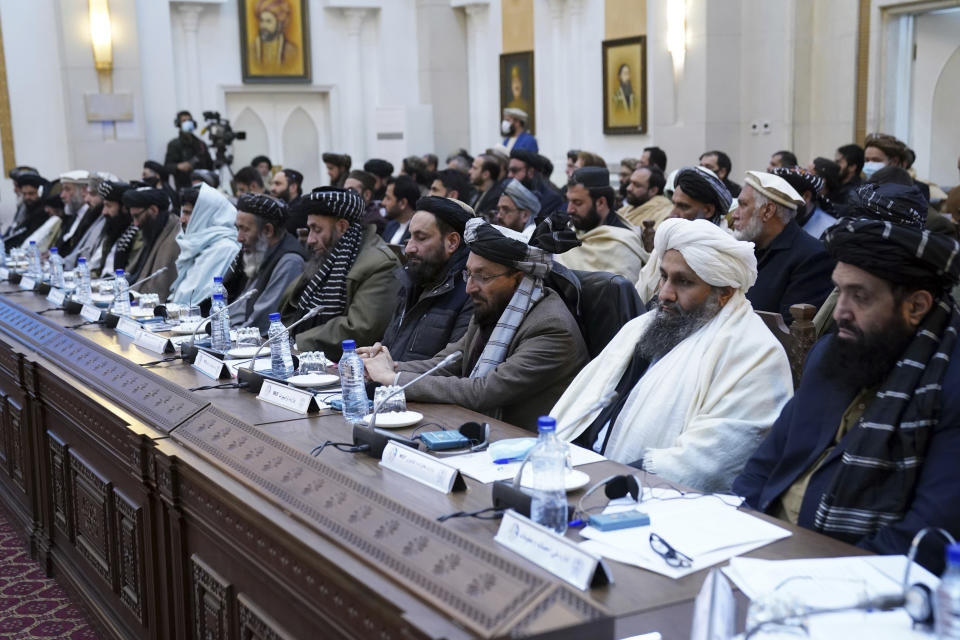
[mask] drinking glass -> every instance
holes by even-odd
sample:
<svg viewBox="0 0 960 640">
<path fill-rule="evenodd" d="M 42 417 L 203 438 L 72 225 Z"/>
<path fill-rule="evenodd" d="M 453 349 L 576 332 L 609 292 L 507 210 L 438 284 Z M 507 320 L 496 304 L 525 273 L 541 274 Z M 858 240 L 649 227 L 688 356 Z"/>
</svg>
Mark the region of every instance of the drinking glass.
<svg viewBox="0 0 960 640">
<path fill-rule="evenodd" d="M 407 410 L 405 398 L 405 393 L 401 391 L 388 400 L 385 399 L 391 394 L 401 388 L 399 386 L 388 385 L 375 388 L 374 407 L 378 409 L 378 413 L 397 412 L 403 412 Z"/>
</svg>

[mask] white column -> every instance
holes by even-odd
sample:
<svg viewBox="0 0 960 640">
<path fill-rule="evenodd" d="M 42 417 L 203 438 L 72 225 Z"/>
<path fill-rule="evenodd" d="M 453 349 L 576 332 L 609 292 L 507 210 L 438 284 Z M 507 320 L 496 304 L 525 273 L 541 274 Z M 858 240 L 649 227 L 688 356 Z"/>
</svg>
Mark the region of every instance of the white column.
<svg viewBox="0 0 960 640">
<path fill-rule="evenodd" d="M 468 89 L 470 120 L 470 148 L 475 151 L 488 147 L 497 135 L 495 129 L 498 119 L 490 111 L 490 92 L 489 69 L 489 45 L 487 38 L 489 15 L 489 5 L 485 2 L 464 5 L 467 22 Z"/>
<path fill-rule="evenodd" d="M 566 165 L 566 151 L 570 148 L 571 130 L 570 101 L 581 98 L 567 95 L 564 90 L 566 83 L 565 73 L 569 73 L 569 68 L 565 61 L 569 58 L 565 47 L 564 18 L 567 0 L 549 0 L 551 43 L 551 74 L 552 92 L 553 134 L 550 140 L 544 139 L 546 146 L 552 150 L 552 158 L 556 168 L 562 170 Z M 548 112 L 546 108 L 537 109 L 541 115 Z"/>
<path fill-rule="evenodd" d="M 366 157 L 366 116 L 365 83 L 362 82 L 363 75 L 361 37 L 362 25 L 370 10 L 365 8 L 347 8 L 342 10 L 345 21 L 346 46 L 345 50 L 346 72 L 343 77 L 342 93 L 343 99 L 341 114 L 342 121 L 341 125 L 346 134 L 345 138 L 347 145 L 347 149 L 335 151 L 345 151 L 360 161 Z"/>
<path fill-rule="evenodd" d="M 584 70 L 583 60 L 584 56 L 578 53 L 584 51 L 583 34 L 584 11 L 583 0 L 568 0 L 567 4 L 571 28 L 569 32 L 569 51 L 576 53 L 569 57 L 565 68 L 577 82 L 583 82 L 587 75 Z M 569 107 L 567 115 L 567 125 L 571 133 L 569 144 L 577 148 L 589 147 L 590 140 L 585 138 L 584 132 L 588 130 L 593 131 L 593 125 L 587 126 L 583 119 L 582 106 L 583 96 L 571 97 L 565 102 Z M 582 126 L 574 128 L 572 123 L 577 123 Z"/>
<path fill-rule="evenodd" d="M 186 108 L 194 112 L 195 118 L 199 118 L 198 111 L 202 109 L 201 102 L 201 82 L 199 72 L 201 66 L 200 61 L 198 39 L 198 29 L 199 17 L 203 10 L 203 5 L 190 3 L 178 3 L 176 7 L 181 20 L 183 30 L 185 54 L 182 59 L 184 67 L 179 70 L 186 79 L 185 85 L 187 93 L 186 98 L 187 104 Z"/>
</svg>

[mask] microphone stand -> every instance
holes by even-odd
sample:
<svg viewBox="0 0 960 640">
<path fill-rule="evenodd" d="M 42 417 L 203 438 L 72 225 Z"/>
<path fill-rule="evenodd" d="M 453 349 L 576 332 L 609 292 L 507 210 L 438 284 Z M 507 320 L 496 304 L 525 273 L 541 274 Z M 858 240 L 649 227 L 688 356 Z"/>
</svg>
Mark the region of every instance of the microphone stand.
<svg viewBox="0 0 960 640">
<path fill-rule="evenodd" d="M 159 269 L 151 274 L 137 281 L 129 286 L 130 290 L 134 287 L 138 286 L 152 279 L 165 272 L 169 268 L 165 266 Z"/>
<path fill-rule="evenodd" d="M 200 321 L 195 328 L 187 345 L 181 345 L 181 358 L 191 363 L 195 360 L 199 348 L 195 346 L 195 337 L 200 329 L 215 318 L 239 303 L 247 299 L 259 291 L 255 288 L 244 293 L 222 309 L 216 311 Z"/>
<path fill-rule="evenodd" d="M 274 341 L 276 337 L 270 338 L 263 342 L 251 360 L 249 368 L 238 368 L 238 380 L 241 388 L 247 388 L 254 393 L 259 392 L 264 376 L 255 372 L 255 368 L 257 359 L 266 346 Z M 286 328 L 288 336 L 292 335 L 291 329 L 319 314 L 322 308 L 318 306 L 312 309 L 298 320 Z"/>
<path fill-rule="evenodd" d="M 463 351 L 457 351 L 448 355 L 438 364 L 392 392 L 383 399 L 379 404 L 374 406 L 374 410 L 369 425 L 365 427 L 358 423 L 353 424 L 353 442 L 358 451 L 362 451 L 375 458 L 381 458 L 384 448 L 389 441 L 395 441 L 406 446 L 419 449 L 418 441 L 375 428 L 377 415 L 380 409 L 388 400 L 400 393 L 421 379 L 460 359 L 463 355 Z"/>
</svg>

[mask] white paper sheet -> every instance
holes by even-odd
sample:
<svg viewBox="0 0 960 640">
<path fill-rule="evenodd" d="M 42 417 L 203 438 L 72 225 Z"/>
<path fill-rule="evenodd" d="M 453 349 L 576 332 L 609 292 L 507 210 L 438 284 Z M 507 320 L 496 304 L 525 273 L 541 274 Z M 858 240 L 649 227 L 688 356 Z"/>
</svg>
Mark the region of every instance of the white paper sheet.
<svg viewBox="0 0 960 640">
<path fill-rule="evenodd" d="M 522 463 L 518 461 L 507 464 L 495 465 L 487 450 L 475 453 L 449 456 L 439 456 L 445 463 L 458 469 L 463 473 L 483 483 L 489 483 L 500 480 L 511 479 L 515 476 Z M 590 450 L 574 445 L 568 445 L 571 466 L 575 467 L 604 460 L 605 457 Z"/>
<path fill-rule="evenodd" d="M 630 500 L 621 500 L 604 509 L 605 513 L 634 509 L 647 513 L 651 522 L 649 526 L 603 532 L 588 526 L 581 531 L 581 536 L 589 540 L 581 544 L 593 552 L 618 561 L 644 568 L 669 577 L 678 578 L 791 535 L 788 530 L 738 510 L 740 499 L 730 496 L 683 494 L 675 490 L 658 488 L 644 491 L 645 499 L 638 506 Z M 656 533 L 678 551 L 691 558 L 691 567 L 672 567 L 650 547 L 649 539 L 650 533 Z"/>
</svg>

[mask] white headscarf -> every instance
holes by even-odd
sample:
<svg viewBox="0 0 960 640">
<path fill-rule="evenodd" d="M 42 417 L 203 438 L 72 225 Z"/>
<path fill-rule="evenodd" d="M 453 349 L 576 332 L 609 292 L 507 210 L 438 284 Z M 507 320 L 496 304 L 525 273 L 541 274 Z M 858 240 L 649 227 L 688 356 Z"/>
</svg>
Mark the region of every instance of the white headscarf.
<svg viewBox="0 0 960 640">
<path fill-rule="evenodd" d="M 678 218 L 663 220 L 657 229 L 654 241 L 654 251 L 660 264 L 666 251 L 674 249 L 680 252 L 691 269 L 706 283 L 718 287 L 729 286 L 745 292 L 757 281 L 757 264 L 753 243 L 736 240 L 733 236 L 707 220 L 700 219 L 692 221 Z"/>
</svg>

